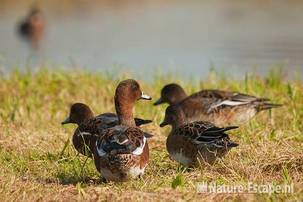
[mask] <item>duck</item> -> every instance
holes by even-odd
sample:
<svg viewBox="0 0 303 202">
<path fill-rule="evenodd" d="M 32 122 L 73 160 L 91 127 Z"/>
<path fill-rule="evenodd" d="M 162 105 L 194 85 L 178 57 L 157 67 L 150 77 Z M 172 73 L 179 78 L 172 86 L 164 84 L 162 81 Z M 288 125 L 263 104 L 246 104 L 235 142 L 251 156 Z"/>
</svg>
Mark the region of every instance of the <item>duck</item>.
<svg viewBox="0 0 303 202">
<path fill-rule="evenodd" d="M 137 127 L 133 117 L 133 110 L 135 102 L 140 99 L 151 100 L 151 97 L 143 93 L 138 82 L 132 79 L 128 79 L 120 82 L 116 89 L 114 98 L 115 102 L 115 107 L 119 122 L 119 124 L 113 127 L 99 131 L 99 137 L 97 140 L 94 155 L 94 160 L 96 168 L 101 174 L 103 178 L 107 181 L 123 182 L 143 176 L 144 172 L 149 160 L 149 152 L 148 139 L 153 136 L 143 131 L 138 127 Z"/>
<path fill-rule="evenodd" d="M 173 83 L 174 84 L 169 84 L 163 87 L 161 91 L 161 97 L 153 105 L 158 105 L 164 103 L 168 103 L 171 107 L 172 105 L 179 108 L 178 112 L 182 114 L 186 123 L 190 123 L 194 121 L 203 121 L 210 122 L 217 126 L 236 125 L 243 124 L 247 122 L 260 112 L 265 110 L 269 110 L 273 108 L 281 107 L 281 104 L 275 104 L 270 102 L 270 99 L 266 98 L 262 98 L 237 92 L 212 89 L 206 89 L 188 96 L 180 85 Z"/>
<path fill-rule="evenodd" d="M 69 116 L 61 123 L 62 125 L 69 124 L 75 124 L 78 126 L 74 132 L 72 139 L 73 146 L 79 153 L 92 158 L 92 153 L 94 150 L 99 130 L 110 128 L 118 125 L 118 118 L 116 114 L 112 113 L 105 113 L 94 116 L 93 112 L 87 104 L 81 103 L 75 103 L 71 105 L 70 110 Z M 134 118 L 136 126 L 139 126 L 153 122 L 150 120 L 146 120 L 138 118 Z"/>
<path fill-rule="evenodd" d="M 178 162 L 184 166 L 189 167 L 195 167 L 207 165 L 213 165 L 218 158 L 222 158 L 229 152 L 231 148 L 239 146 L 238 144 L 232 141 L 229 136 L 226 132 L 235 129 L 239 127 L 237 126 L 218 127 L 213 124 L 209 122 L 201 121 L 197 121 L 189 123 L 185 123 L 184 116 L 180 116 L 177 110 L 179 109 L 172 106 L 168 106 L 165 112 L 165 116 L 164 120 L 160 125 L 161 128 L 167 125 L 171 125 L 172 129 L 167 138 L 166 143 L 166 148 L 168 152 L 171 159 Z"/>
<path fill-rule="evenodd" d="M 171 83 L 164 86 L 161 91 L 161 96 L 154 104 L 155 106 L 158 105 L 165 103 L 168 103 L 169 105 L 173 105 L 181 101 L 187 97 L 187 95 L 183 88 L 179 85 L 175 83 Z"/>
<path fill-rule="evenodd" d="M 18 31 L 19 35 L 25 39 L 30 42 L 33 49 L 38 49 L 39 47 L 40 42 L 44 34 L 45 23 L 43 17 L 42 12 L 37 6 L 33 6 L 26 18 L 20 23 L 18 27 Z"/>
</svg>

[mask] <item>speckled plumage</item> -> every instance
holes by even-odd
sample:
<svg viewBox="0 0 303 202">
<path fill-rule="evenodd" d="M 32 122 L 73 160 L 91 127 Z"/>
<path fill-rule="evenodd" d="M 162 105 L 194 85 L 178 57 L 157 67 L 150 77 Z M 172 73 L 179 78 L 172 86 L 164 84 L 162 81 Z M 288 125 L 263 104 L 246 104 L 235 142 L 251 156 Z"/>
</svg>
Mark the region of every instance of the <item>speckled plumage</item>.
<svg viewBox="0 0 303 202">
<path fill-rule="evenodd" d="M 138 175 L 143 175 L 144 170 L 148 162 L 149 157 L 148 144 L 145 138 L 145 133 L 136 127 L 131 127 L 120 125 L 102 131 L 99 138 L 97 142 L 97 148 L 95 151 L 95 156 L 99 157 L 95 159 L 95 164 L 98 171 L 102 173 L 102 176 L 111 181 L 125 181 L 129 179 L 138 176 L 134 176 L 130 173 L 130 169 L 134 168 L 138 168 L 142 170 L 142 173 L 138 173 Z M 140 149 L 139 153 L 134 154 L 139 147 Z"/>
<path fill-rule="evenodd" d="M 72 138 L 73 145 L 78 152 L 84 155 L 91 157 L 96 145 L 96 141 L 98 137 L 101 130 L 107 129 L 115 126 L 119 124 L 119 121 L 117 115 L 113 113 L 104 113 L 94 117 L 93 113 L 90 108 L 86 105 L 82 103 L 76 103 L 72 105 L 70 114 L 68 118 L 67 122 L 63 122 L 63 124 L 70 123 L 74 123 L 78 124 L 78 128 L 76 129 Z M 141 125 L 146 124 L 153 122 L 150 120 L 146 120 L 138 118 L 135 118 L 135 123 L 137 127 Z"/>
<path fill-rule="evenodd" d="M 119 121 L 119 125 L 107 129 L 99 130 L 99 135 L 94 152 L 94 161 L 97 169 L 107 181 L 125 181 L 143 175 L 146 166 L 147 166 L 149 158 L 149 151 L 147 139 L 152 136 L 144 132 L 136 126 L 133 116 L 133 112 L 134 103 L 139 99 L 152 99 L 142 92 L 138 83 L 134 80 L 127 80 L 120 82 L 116 90 L 115 97 L 115 106 Z"/>
<path fill-rule="evenodd" d="M 261 98 L 236 92 L 223 91 L 219 90 L 203 90 L 170 104 L 175 107 L 180 109 L 178 111 L 183 118 L 185 123 L 190 123 L 196 121 L 205 121 L 213 123 L 218 126 L 224 126 L 228 125 L 241 124 L 246 122 L 256 115 L 258 112 L 280 106 L 282 105 L 277 104 L 273 104 L 269 102 L 270 100 L 266 98 Z M 177 96 L 170 92 L 169 96 L 177 97 Z M 179 90 L 173 92 L 176 93 L 183 93 Z M 166 94 L 166 99 L 168 99 Z M 181 88 L 180 86 L 177 88 Z M 178 96 L 183 97 L 185 96 Z"/>
<path fill-rule="evenodd" d="M 166 146 L 171 158 L 186 166 L 193 166 L 200 165 L 204 163 L 213 164 L 217 158 L 221 158 L 233 147 L 239 145 L 231 141 L 229 136 L 224 132 L 238 127 L 233 127 L 219 128 L 208 122 L 194 122 L 189 124 L 185 124 L 173 129 L 169 135 L 167 139 Z"/>
</svg>

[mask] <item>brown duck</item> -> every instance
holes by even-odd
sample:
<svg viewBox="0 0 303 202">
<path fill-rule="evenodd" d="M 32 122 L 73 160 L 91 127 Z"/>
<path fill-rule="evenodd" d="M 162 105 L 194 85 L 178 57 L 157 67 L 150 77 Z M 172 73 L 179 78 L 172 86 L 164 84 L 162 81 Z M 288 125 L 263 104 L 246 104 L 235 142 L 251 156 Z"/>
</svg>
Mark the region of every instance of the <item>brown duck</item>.
<svg viewBox="0 0 303 202">
<path fill-rule="evenodd" d="M 91 109 L 86 104 L 80 103 L 74 103 L 71 107 L 69 116 L 62 122 L 62 125 L 71 123 L 79 125 L 78 126 L 74 133 L 72 140 L 74 146 L 77 151 L 82 154 L 91 157 L 93 151 L 94 151 L 99 130 L 110 128 L 115 126 L 119 124 L 119 121 L 117 115 L 113 113 L 107 113 L 101 114 L 95 117 Z M 149 120 L 145 120 L 138 118 L 134 119 L 136 126 L 150 123 L 153 121 Z"/>
<path fill-rule="evenodd" d="M 19 24 L 18 31 L 21 37 L 22 37 L 30 42 L 32 47 L 35 49 L 38 49 L 39 47 L 40 42 L 43 37 L 44 33 L 45 22 L 44 21 L 41 10 L 34 6 L 30 11 L 27 17 Z"/>
<path fill-rule="evenodd" d="M 115 104 L 117 115 L 120 123 L 114 127 L 103 130 L 100 130 L 99 136 L 95 150 L 94 155 L 95 164 L 97 169 L 107 181 L 126 181 L 132 178 L 135 178 L 143 175 L 145 169 L 148 163 L 149 157 L 149 150 L 147 140 L 151 135 L 147 134 L 137 127 L 133 117 L 133 108 L 136 101 L 140 99 L 146 99 L 150 100 L 151 98 L 142 92 L 138 83 L 134 80 L 129 79 L 119 83 L 115 93 Z"/>
<path fill-rule="evenodd" d="M 176 108 L 169 106 L 166 110 L 165 117 L 164 121 L 160 124 L 161 128 L 167 125 L 171 125 L 172 129 L 167 139 L 166 146 L 168 152 L 171 158 L 185 166 L 197 166 L 207 164 L 213 164 L 217 158 L 221 158 L 225 156 L 232 147 L 238 146 L 238 144 L 230 140 L 229 136 L 224 132 L 234 129 L 238 127 L 232 126 L 223 128 L 217 127 L 211 123 L 207 122 L 198 121 L 190 123 L 184 123 L 184 117 L 179 115 L 180 114 L 176 112 Z"/>
<path fill-rule="evenodd" d="M 161 92 L 161 98 L 153 104 L 157 105 L 163 103 L 167 103 L 179 109 L 176 111 L 181 114 L 184 118 L 185 123 L 190 123 L 194 121 L 205 121 L 210 122 L 218 126 L 223 126 L 236 124 L 240 124 L 246 122 L 255 116 L 258 112 L 282 106 L 279 104 L 270 103 L 270 100 L 266 98 L 260 98 L 250 95 L 235 92 L 216 90 L 203 90 L 194 94 L 187 96 L 182 87 L 176 84 L 169 84 L 164 87 Z"/>
</svg>

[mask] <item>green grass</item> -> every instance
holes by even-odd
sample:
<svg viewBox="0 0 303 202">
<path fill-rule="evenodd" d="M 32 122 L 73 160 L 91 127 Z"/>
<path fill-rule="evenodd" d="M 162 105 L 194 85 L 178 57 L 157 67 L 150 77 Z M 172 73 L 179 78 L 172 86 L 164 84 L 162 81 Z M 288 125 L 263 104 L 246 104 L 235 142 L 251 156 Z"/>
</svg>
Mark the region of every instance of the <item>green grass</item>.
<svg viewBox="0 0 303 202">
<path fill-rule="evenodd" d="M 60 122 L 68 115 L 70 104 L 74 102 L 85 102 L 97 113 L 114 111 L 113 96 L 117 83 L 128 76 L 114 78 L 113 76 L 76 71 L 72 72 L 60 71 L 52 71 L 43 69 L 36 72 L 20 72 L 16 70 L 7 75 L 0 75 L 0 198 L 5 201 L 12 201 L 57 200 L 61 201 L 82 200 L 164 200 L 173 201 L 177 198 L 185 200 L 220 200 L 224 199 L 235 200 L 258 200 L 263 199 L 268 201 L 279 200 L 299 200 L 303 198 L 303 122 L 303 82 L 299 80 L 288 81 L 284 79 L 280 70 L 273 71 L 264 78 L 254 75 L 247 75 L 244 80 L 234 80 L 214 72 L 210 73 L 208 79 L 198 82 L 175 81 L 172 77 L 156 76 L 150 84 L 139 80 L 143 90 L 154 98 L 158 98 L 163 85 L 173 81 L 181 84 L 189 94 L 205 88 L 219 88 L 225 90 L 234 90 L 259 96 L 271 98 L 273 102 L 286 104 L 284 107 L 267 112 L 260 113 L 256 118 L 231 133 L 231 138 L 241 145 L 232 150 L 223 160 L 219 160 L 215 165 L 188 170 L 170 160 L 165 149 L 165 142 L 169 127 L 163 129 L 158 126 L 164 115 L 165 106 L 154 107 L 151 102 L 141 101 L 136 104 L 135 116 L 154 120 L 152 124 L 142 127 L 147 131 L 155 135 L 150 141 L 151 153 L 150 163 L 143 178 L 125 183 L 102 183 L 92 161 L 76 153 L 70 141 L 75 126 L 61 126 Z M 252 182 L 258 184 L 275 184 L 294 183 L 294 194 L 200 194 L 196 193 L 196 186 L 197 182 L 215 182 L 219 184 L 236 185 Z"/>
</svg>

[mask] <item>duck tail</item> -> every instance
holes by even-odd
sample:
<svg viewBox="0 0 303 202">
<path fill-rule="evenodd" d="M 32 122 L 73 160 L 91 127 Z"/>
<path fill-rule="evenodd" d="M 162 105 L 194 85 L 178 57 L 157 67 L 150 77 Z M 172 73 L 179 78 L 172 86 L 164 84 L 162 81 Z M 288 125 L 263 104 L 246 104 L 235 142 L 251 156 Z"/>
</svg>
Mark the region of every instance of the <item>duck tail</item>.
<svg viewBox="0 0 303 202">
<path fill-rule="evenodd" d="M 138 118 L 135 118 L 135 122 L 137 126 L 139 126 L 151 123 L 153 121 L 151 120 L 146 120 Z"/>
<path fill-rule="evenodd" d="M 230 148 L 239 146 L 239 144 L 232 141 L 229 141 L 227 145 L 227 147 L 229 147 Z"/>
<path fill-rule="evenodd" d="M 226 126 L 228 127 L 224 127 L 222 132 L 223 132 L 235 129 L 240 128 L 237 126 Z"/>
<path fill-rule="evenodd" d="M 227 136 L 229 140 L 227 144 L 227 147 L 230 148 L 239 146 L 239 144 L 234 142 L 230 140 L 228 134 Z M 224 132 L 227 131 L 239 128 L 238 126 L 228 126 L 223 129 L 225 129 Z"/>
<path fill-rule="evenodd" d="M 268 98 L 258 98 L 257 101 L 260 102 L 269 102 L 271 100 Z"/>
<path fill-rule="evenodd" d="M 268 103 L 263 103 L 257 106 L 257 111 L 259 112 L 264 110 L 268 110 L 273 108 L 277 108 L 283 106 L 282 104 L 278 104 Z"/>
<path fill-rule="evenodd" d="M 144 136 L 147 138 L 152 138 L 154 136 L 152 134 L 145 132 L 144 131 Z"/>
</svg>

